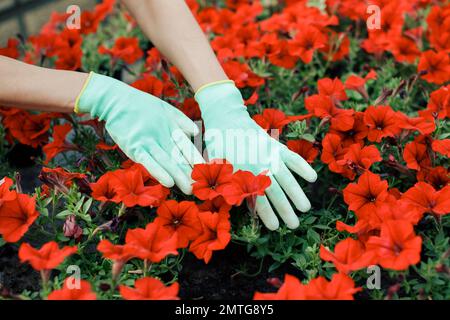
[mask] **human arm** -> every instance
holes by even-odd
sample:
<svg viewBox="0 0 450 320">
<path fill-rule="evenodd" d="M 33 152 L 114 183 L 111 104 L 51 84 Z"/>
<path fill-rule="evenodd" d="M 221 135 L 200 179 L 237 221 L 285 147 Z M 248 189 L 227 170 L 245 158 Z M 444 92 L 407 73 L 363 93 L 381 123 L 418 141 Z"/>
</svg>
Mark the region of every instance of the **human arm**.
<svg viewBox="0 0 450 320">
<path fill-rule="evenodd" d="M 178 68 L 195 91 L 204 85 L 212 82 L 229 79 L 228 78 L 216 57 L 206 37 L 190 11 L 184 0 L 121 0 L 133 15 L 141 28 L 146 35 L 164 56 Z"/>
<path fill-rule="evenodd" d="M 74 109 L 76 99 L 88 77 L 87 73 L 49 69 L 31 65 L 6 57 L 0 55 L 0 105 L 3 106 L 51 112 L 71 113 Z"/>
</svg>

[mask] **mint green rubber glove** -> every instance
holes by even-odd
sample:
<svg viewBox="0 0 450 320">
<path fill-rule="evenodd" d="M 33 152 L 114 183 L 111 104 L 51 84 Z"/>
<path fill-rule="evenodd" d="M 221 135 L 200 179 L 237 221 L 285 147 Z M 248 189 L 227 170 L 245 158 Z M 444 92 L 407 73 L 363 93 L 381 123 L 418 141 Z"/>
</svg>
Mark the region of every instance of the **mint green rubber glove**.
<svg viewBox="0 0 450 320">
<path fill-rule="evenodd" d="M 97 118 L 106 122 L 105 126 L 111 137 L 128 157 L 134 161 L 142 164 L 154 178 L 167 187 L 171 187 L 175 184 L 186 194 L 192 194 L 191 170 L 194 164 L 203 162 L 203 158 L 193 144 L 188 136 L 197 135 L 199 131 L 197 126 L 179 110 L 158 98 L 138 90 L 122 82 L 112 78 L 94 73 L 91 73 L 75 104 L 75 113 L 90 113 L 92 117 Z"/>
<path fill-rule="evenodd" d="M 200 107 L 205 127 L 205 142 L 209 159 L 225 159 L 233 164 L 234 168 L 250 171 L 254 174 L 259 174 L 267 170 L 267 174 L 271 177 L 272 184 L 266 191 L 266 196 L 258 197 L 255 204 L 256 212 L 266 227 L 271 230 L 279 228 L 279 222 L 268 200 L 272 203 L 279 215 L 289 228 L 294 229 L 298 227 L 299 221 L 287 197 L 288 196 L 298 210 L 305 212 L 309 210 L 311 206 L 309 201 L 297 181 L 288 169 L 292 170 L 309 182 L 314 182 L 317 178 L 317 174 L 303 158 L 290 150 L 284 145 L 268 135 L 249 115 L 240 92 L 232 81 L 220 81 L 200 88 L 195 97 Z"/>
</svg>

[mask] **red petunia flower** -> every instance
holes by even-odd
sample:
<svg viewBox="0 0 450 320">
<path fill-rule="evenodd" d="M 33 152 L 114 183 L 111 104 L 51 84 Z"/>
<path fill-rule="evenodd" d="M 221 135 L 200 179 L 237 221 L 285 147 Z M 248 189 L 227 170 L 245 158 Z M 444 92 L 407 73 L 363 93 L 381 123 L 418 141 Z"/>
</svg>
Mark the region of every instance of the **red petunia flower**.
<svg viewBox="0 0 450 320">
<path fill-rule="evenodd" d="M 432 147 L 433 151 L 437 152 L 447 157 L 450 157 L 450 139 L 443 139 L 441 140 L 434 140 L 432 143 Z"/>
<path fill-rule="evenodd" d="M 225 186 L 221 194 L 227 202 L 228 204 L 240 206 L 244 199 L 252 199 L 258 196 L 264 195 L 266 189 L 270 186 L 271 182 L 270 178 L 264 174 L 260 174 L 255 176 L 252 172 L 248 171 L 239 170 L 234 173 L 232 177 L 231 184 Z"/>
<path fill-rule="evenodd" d="M 382 158 L 379 151 L 375 145 L 366 146 L 362 148 L 360 144 L 356 143 L 348 147 L 347 152 L 344 154 L 342 159 L 337 161 L 337 165 L 346 166 L 354 173 L 347 177 L 351 180 L 353 180 L 356 174 L 362 173 L 364 171 L 370 169 L 371 165 L 382 160 Z"/>
<path fill-rule="evenodd" d="M 341 140 L 339 136 L 335 134 L 327 133 L 322 141 L 322 148 L 321 161 L 328 165 L 330 171 L 351 177 L 354 173 L 346 167 L 339 164 L 338 161 L 342 160 L 344 155 L 347 153 L 348 148 L 344 148 L 341 143 Z"/>
<path fill-rule="evenodd" d="M 98 179 L 98 181 L 90 184 L 92 191 L 91 196 L 95 199 L 99 201 L 111 201 L 116 203 L 120 203 L 120 198 L 117 194 L 116 187 L 117 183 L 117 179 L 116 175 L 114 175 L 113 171 L 108 171 Z"/>
<path fill-rule="evenodd" d="M 285 276 L 284 282 L 276 293 L 267 293 L 255 292 L 253 300 L 305 300 L 305 292 L 306 286 L 301 283 L 297 278 L 291 275 L 287 274 Z"/>
<path fill-rule="evenodd" d="M 33 248 L 30 244 L 26 243 L 22 243 L 19 249 L 19 253 L 18 253 L 21 263 L 29 262 L 34 269 L 38 271 L 49 270 L 55 269 L 59 265 L 69 256 L 77 252 L 77 246 L 71 246 L 73 247 L 66 246 L 60 249 L 55 241 L 45 243 L 40 249 Z"/>
<path fill-rule="evenodd" d="M 442 167 L 443 166 L 440 166 L 432 168 L 429 170 L 423 170 L 418 172 L 417 177 L 418 181 L 422 181 L 427 182 L 433 186 L 436 190 L 439 190 L 450 184 L 450 169 Z"/>
<path fill-rule="evenodd" d="M 297 139 L 299 140 L 291 140 L 287 141 L 287 147 L 292 151 L 298 154 L 308 162 L 311 163 L 315 160 L 319 153 L 318 149 L 314 147 L 313 143 L 310 142 L 302 139 Z"/>
<path fill-rule="evenodd" d="M 36 203 L 34 198 L 24 194 L 18 194 L 12 199 L 13 195 L 6 193 L 8 194 L 3 194 L 11 201 L 4 201 L 0 206 L 0 233 L 6 242 L 16 242 L 27 232 L 29 228 L 38 217 L 39 213 L 36 209 Z"/>
<path fill-rule="evenodd" d="M 191 176 L 194 181 L 195 181 L 192 186 L 194 195 L 201 200 L 212 200 L 221 195 L 225 187 L 231 183 L 233 172 L 233 166 L 224 160 L 215 159 L 206 164 L 195 164 Z"/>
<path fill-rule="evenodd" d="M 232 206 L 228 204 L 222 196 L 220 196 L 212 200 L 207 200 L 204 202 L 198 205 L 199 212 L 203 212 L 207 211 L 213 213 L 223 213 L 228 214 Z"/>
<path fill-rule="evenodd" d="M 139 228 L 133 229 L 129 229 L 126 235 L 126 240 L 125 238 L 126 245 L 132 246 L 135 250 L 135 256 L 143 260 L 148 260 L 155 263 L 159 262 L 167 256 L 171 254 L 176 255 L 178 254 L 177 247 L 178 240 L 177 239 L 177 234 L 171 234 L 165 229 L 158 224 L 154 223 L 148 223 L 145 229 Z"/>
<path fill-rule="evenodd" d="M 433 117 L 418 117 L 412 118 L 407 116 L 400 112 L 398 112 L 397 115 L 399 119 L 398 126 L 403 129 L 410 130 L 415 130 L 420 132 L 421 134 L 426 135 L 433 133 L 435 131 L 436 127 Z"/>
<path fill-rule="evenodd" d="M 446 186 L 440 190 L 436 191 L 433 186 L 425 182 L 419 182 L 409 189 L 403 194 L 402 199 L 404 199 L 415 206 L 420 209 L 422 213 L 426 212 L 438 215 L 442 215 L 450 213 L 450 186 Z"/>
<path fill-rule="evenodd" d="M 347 205 L 349 205 L 349 209 L 355 212 L 359 219 L 371 221 L 376 213 L 378 207 L 380 207 L 387 199 L 389 195 L 387 191 L 388 187 L 387 181 L 381 180 L 380 176 L 368 171 L 361 175 L 357 183 L 350 183 L 343 191 L 344 200 Z"/>
<path fill-rule="evenodd" d="M 355 75 L 350 75 L 345 82 L 345 88 L 349 90 L 353 90 L 359 93 L 367 100 L 368 100 L 368 94 L 365 85 L 368 80 L 371 80 L 376 79 L 377 75 L 375 71 L 374 70 L 370 70 L 370 72 L 363 78 L 360 77 Z"/>
<path fill-rule="evenodd" d="M 168 189 L 159 184 L 150 186 L 145 186 L 144 181 L 143 172 L 135 167 L 129 169 L 117 170 L 112 173 L 115 177 L 111 182 L 116 193 L 121 202 L 127 207 L 133 207 L 137 205 L 142 206 L 159 206 L 161 202 L 165 200 L 169 193 Z"/>
<path fill-rule="evenodd" d="M 178 202 L 174 200 L 169 200 L 162 203 L 160 207 L 157 210 L 157 218 L 153 221 L 158 224 L 170 234 L 177 234 L 178 242 L 178 248 L 183 248 L 187 247 L 190 241 L 196 239 L 197 237 L 202 231 L 201 223 L 198 217 L 199 210 L 194 202 L 186 201 Z"/>
<path fill-rule="evenodd" d="M 415 225 L 422 219 L 423 215 L 423 210 L 413 204 L 407 200 L 400 198 L 385 204 L 381 205 L 377 210 L 377 214 L 380 220 L 380 225 L 376 226 L 378 230 L 384 221 L 391 220 L 396 220 L 407 221 L 414 225 Z"/>
<path fill-rule="evenodd" d="M 298 56 L 306 64 L 310 63 L 313 59 L 313 55 L 316 50 L 324 47 L 326 43 L 326 38 L 322 32 L 318 28 L 311 26 L 307 25 L 299 28 L 297 33 L 295 37 L 289 44 L 289 53 L 293 56 Z"/>
<path fill-rule="evenodd" d="M 367 126 L 364 122 L 364 112 L 355 112 L 353 117 L 354 119 L 354 123 L 352 127 L 348 130 L 340 130 L 334 127 L 330 127 L 329 133 L 338 135 L 341 139 L 341 143 L 343 147 L 347 147 L 353 144 L 358 143 L 364 145 L 364 140 L 367 136 L 369 128 Z"/>
<path fill-rule="evenodd" d="M 285 114 L 285 113 L 278 109 L 267 108 L 263 110 L 262 114 L 257 114 L 253 116 L 253 120 L 261 127 L 266 131 L 273 130 L 278 130 L 280 135 L 282 132 L 284 127 L 293 120 Z"/>
<path fill-rule="evenodd" d="M 177 95 L 177 92 L 175 86 L 172 82 L 166 81 L 164 82 L 157 78 L 149 74 L 143 74 L 142 77 L 131 84 L 134 88 L 153 95 L 159 97 L 173 97 Z"/>
<path fill-rule="evenodd" d="M 450 85 L 444 86 L 435 91 L 430 94 L 430 98 L 428 102 L 426 110 L 419 110 L 418 112 L 421 117 L 436 117 L 439 119 L 444 119 L 450 116 Z"/>
<path fill-rule="evenodd" d="M 202 225 L 202 234 L 195 239 L 190 245 L 189 250 L 191 252 L 199 259 L 203 259 L 207 263 L 209 262 L 212 256 L 212 251 L 221 250 L 225 248 L 231 240 L 231 236 L 230 232 L 231 226 L 228 213 L 221 213 L 201 212 L 198 214 Z"/>
<path fill-rule="evenodd" d="M 389 220 L 383 223 L 379 237 L 376 236 L 370 237 L 366 244 L 367 250 L 376 252 L 378 262 L 382 267 L 395 270 L 405 270 L 411 265 L 417 264 L 420 260 L 420 256 L 422 241 L 421 237 L 415 235 L 413 227 L 411 223 L 405 221 Z"/>
<path fill-rule="evenodd" d="M 398 115 L 394 112 L 390 106 L 369 106 L 364 113 L 364 120 L 365 124 L 369 127 L 368 136 L 368 140 L 372 142 L 381 142 L 381 139 L 385 137 L 392 137 L 401 131 L 398 125 Z"/>
<path fill-rule="evenodd" d="M 58 125 L 54 126 L 53 131 L 53 142 L 48 144 L 43 147 L 43 151 L 46 155 L 45 164 L 47 164 L 58 154 L 67 150 L 70 150 L 71 148 L 66 142 L 66 135 L 70 132 L 72 128 L 70 124 L 66 124 L 62 125 Z"/>
<path fill-rule="evenodd" d="M 133 37 L 129 38 L 125 37 L 120 37 L 116 39 L 114 46 L 111 50 L 103 46 L 104 45 L 100 46 L 98 50 L 100 54 L 105 54 L 109 55 L 114 59 L 120 59 L 128 64 L 132 64 L 134 63 L 143 56 L 143 51 L 139 46 L 139 42 L 137 38 Z"/>
<path fill-rule="evenodd" d="M 334 104 L 336 104 L 340 102 L 348 99 L 347 95 L 345 91 L 345 87 L 341 80 L 337 78 L 333 79 L 333 80 L 329 78 L 323 78 L 318 80 L 317 85 L 319 94 L 322 95 L 329 96 L 332 100 Z"/>
<path fill-rule="evenodd" d="M 414 63 L 417 58 L 420 57 L 421 52 L 417 46 L 416 42 L 408 38 L 402 36 L 398 36 L 392 40 L 391 45 L 390 51 L 391 51 L 396 61 L 401 62 Z"/>
<path fill-rule="evenodd" d="M 450 80 L 450 59 L 447 52 L 440 52 L 436 53 L 431 50 L 429 50 L 422 53 L 418 66 L 418 71 L 427 71 L 426 75 L 422 75 L 422 78 L 431 83 L 441 84 Z"/>
<path fill-rule="evenodd" d="M 201 112 L 198 104 L 195 100 L 194 98 L 186 98 L 180 108 L 181 111 L 192 120 L 195 121 L 201 120 Z"/>
<path fill-rule="evenodd" d="M 321 246 L 320 251 L 320 256 L 322 260 L 332 262 L 338 271 L 344 273 L 348 274 L 349 272 L 358 270 L 368 266 L 374 263 L 374 252 L 366 251 L 362 242 L 351 238 L 347 238 L 337 243 L 334 250 L 334 253 Z"/>
<path fill-rule="evenodd" d="M 11 191 L 10 189 L 14 183 L 13 180 L 7 177 L 4 177 L 0 182 L 0 208 L 4 202 L 9 201 L 16 199 L 17 195 L 16 191 Z"/>
<path fill-rule="evenodd" d="M 50 293 L 47 298 L 49 300 L 97 300 L 96 294 L 92 290 L 91 284 L 85 280 L 80 280 L 80 287 L 78 288 L 67 285 L 70 280 L 71 279 L 67 279 L 64 283 L 63 288 L 59 290 L 56 290 Z"/>
<path fill-rule="evenodd" d="M 354 111 L 350 109 L 342 109 L 338 108 L 334 105 L 332 99 L 328 96 L 322 95 L 313 95 L 305 98 L 305 106 L 308 111 L 318 117 L 322 119 L 331 119 L 331 127 L 336 130 L 340 130 L 345 131 L 349 130 L 353 127 L 354 123 L 354 116 L 353 118 Z"/>
<path fill-rule="evenodd" d="M 36 148 L 45 144 L 48 140 L 51 119 L 48 114 L 44 114 L 34 115 L 24 111 L 21 111 L 13 115 L 4 119 L 3 124 L 10 134 L 21 143 Z"/>
<path fill-rule="evenodd" d="M 107 259 L 113 260 L 112 275 L 113 279 L 117 279 L 125 263 L 136 256 L 136 250 L 133 246 L 127 245 L 116 245 L 112 244 L 109 240 L 104 239 L 99 242 L 97 246 L 97 250 L 102 253 L 103 257 Z"/>
<path fill-rule="evenodd" d="M 131 288 L 126 286 L 120 285 L 119 288 L 121 296 L 126 300 L 178 300 L 179 284 L 176 282 L 166 287 L 160 280 L 150 277 L 145 277 L 135 281 L 135 288 Z"/>
<path fill-rule="evenodd" d="M 405 145 L 403 153 L 403 157 L 406 163 L 408 168 L 413 169 L 419 171 L 431 167 L 431 160 L 428 153 L 426 144 L 418 143 L 413 141 Z"/>
<path fill-rule="evenodd" d="M 6 47 L 0 48 L 0 55 L 3 56 L 9 57 L 15 59 L 19 58 L 19 52 L 18 47 L 20 43 L 19 40 L 13 38 L 9 38 L 11 39 L 8 39 Z"/>
<path fill-rule="evenodd" d="M 312 280 L 307 284 L 306 289 L 306 300 L 354 300 L 353 295 L 358 292 L 362 290 L 361 288 L 356 288 L 353 280 L 348 276 L 341 273 L 337 273 L 332 276 L 331 282 L 325 278 L 320 276 Z"/>
</svg>

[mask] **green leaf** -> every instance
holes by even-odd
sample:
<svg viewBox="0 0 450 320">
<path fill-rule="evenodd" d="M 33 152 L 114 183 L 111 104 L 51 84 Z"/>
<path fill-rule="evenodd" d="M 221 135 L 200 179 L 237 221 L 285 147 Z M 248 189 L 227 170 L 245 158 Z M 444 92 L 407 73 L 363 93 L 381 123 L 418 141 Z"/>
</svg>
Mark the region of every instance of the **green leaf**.
<svg viewBox="0 0 450 320">
<path fill-rule="evenodd" d="M 308 229 L 307 234 L 307 238 L 311 240 L 312 240 L 312 242 L 316 243 L 320 243 L 321 239 L 320 241 L 320 236 L 317 232 L 312 229 Z"/>
<path fill-rule="evenodd" d="M 92 204 L 93 200 L 93 198 L 90 198 L 84 203 L 83 208 L 83 213 L 86 214 L 88 213 L 88 211 L 90 208 Z"/>
<path fill-rule="evenodd" d="M 69 210 L 65 210 L 60 212 L 55 216 L 57 219 L 65 220 L 66 217 L 72 214 L 73 214 L 73 212 Z"/>
</svg>

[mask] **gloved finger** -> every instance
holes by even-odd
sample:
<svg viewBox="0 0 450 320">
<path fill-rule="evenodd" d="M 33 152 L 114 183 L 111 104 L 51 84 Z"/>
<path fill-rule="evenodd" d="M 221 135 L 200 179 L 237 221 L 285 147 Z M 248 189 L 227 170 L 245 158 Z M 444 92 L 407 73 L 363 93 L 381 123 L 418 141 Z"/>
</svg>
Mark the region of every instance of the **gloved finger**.
<svg viewBox="0 0 450 320">
<path fill-rule="evenodd" d="M 196 164 L 205 163 L 205 161 L 200 153 L 196 147 L 192 142 L 185 134 L 185 133 L 180 130 L 174 130 L 172 134 L 173 140 L 185 158 L 192 167 Z"/>
<path fill-rule="evenodd" d="M 188 117 L 182 112 L 176 108 L 172 107 L 168 109 L 170 113 L 171 113 L 175 120 L 177 125 L 187 134 L 190 136 L 195 136 L 199 133 L 199 129 L 197 125 Z"/>
<path fill-rule="evenodd" d="M 288 228 L 292 229 L 296 229 L 299 225 L 299 220 L 289 202 L 286 196 L 278 183 L 273 175 L 271 178 L 272 182 L 270 186 L 266 191 L 266 194 L 278 213 L 281 218 L 286 224 Z"/>
<path fill-rule="evenodd" d="M 256 200 L 255 208 L 258 215 L 263 223 L 268 229 L 272 231 L 278 229 L 279 227 L 279 222 L 266 196 L 259 196 Z"/>
<path fill-rule="evenodd" d="M 135 158 L 136 162 L 141 163 L 154 178 L 160 183 L 164 186 L 169 188 L 173 187 L 175 183 L 171 176 L 167 173 L 165 169 L 159 165 L 151 155 L 145 151 L 141 151 L 136 154 L 134 158 Z"/>
<path fill-rule="evenodd" d="M 163 148 L 169 156 L 177 165 L 184 173 L 184 174 L 190 178 L 192 172 L 192 168 L 189 163 L 183 155 L 178 147 L 175 143 L 169 143 L 168 146 L 167 146 Z M 191 183 L 193 182 L 191 179 Z"/>
<path fill-rule="evenodd" d="M 311 206 L 309 199 L 306 196 L 304 192 L 292 174 L 289 170 L 284 163 L 280 163 L 279 170 L 275 175 L 275 177 L 280 186 L 293 202 L 296 208 L 302 212 L 306 212 L 310 210 Z"/>
<path fill-rule="evenodd" d="M 184 193 L 189 195 L 192 194 L 192 182 L 190 177 L 190 173 L 186 174 L 181 168 L 180 165 L 182 165 L 185 160 L 180 153 L 178 157 L 173 159 L 158 145 L 151 145 L 151 151 L 152 155 L 157 161 L 171 176 L 175 183 L 180 189 Z M 177 147 L 174 144 L 169 152 L 174 153 Z"/>
<path fill-rule="evenodd" d="M 310 182 L 315 182 L 317 179 L 317 174 L 311 166 L 299 155 L 284 147 L 281 152 L 282 159 L 288 167 L 299 175 L 307 181 Z"/>
</svg>

